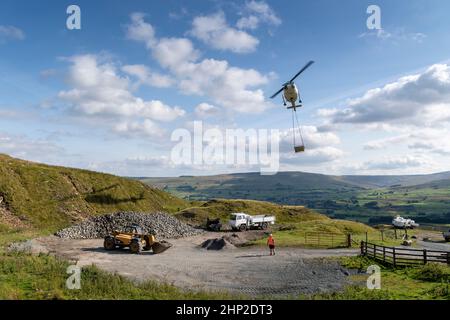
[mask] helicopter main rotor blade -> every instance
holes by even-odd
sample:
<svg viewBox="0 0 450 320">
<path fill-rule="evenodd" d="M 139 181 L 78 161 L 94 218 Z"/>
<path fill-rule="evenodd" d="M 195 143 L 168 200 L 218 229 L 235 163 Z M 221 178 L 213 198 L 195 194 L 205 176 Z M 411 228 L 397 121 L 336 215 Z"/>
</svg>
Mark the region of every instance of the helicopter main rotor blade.
<svg viewBox="0 0 450 320">
<path fill-rule="evenodd" d="M 273 99 L 274 98 L 284 90 L 284 87 L 283 87 L 269 98 Z"/>
<path fill-rule="evenodd" d="M 302 73 L 314 63 L 314 61 L 310 61 L 293 77 L 289 82 L 291 83 L 292 82 Z"/>
</svg>

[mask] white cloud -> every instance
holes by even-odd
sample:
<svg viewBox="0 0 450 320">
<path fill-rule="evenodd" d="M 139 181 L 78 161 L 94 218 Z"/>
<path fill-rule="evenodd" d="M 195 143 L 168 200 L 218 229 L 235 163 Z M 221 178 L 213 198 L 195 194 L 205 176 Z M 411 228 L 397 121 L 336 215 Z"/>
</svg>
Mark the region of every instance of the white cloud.
<svg viewBox="0 0 450 320">
<path fill-rule="evenodd" d="M 0 25 L 0 42 L 5 41 L 9 39 L 16 40 L 24 40 L 25 38 L 25 33 L 20 29 L 14 26 L 8 26 Z"/>
<path fill-rule="evenodd" d="M 331 132 L 323 132 L 319 131 L 317 127 L 313 126 L 303 126 L 301 130 L 303 138 L 305 144 L 309 150 L 313 149 L 317 149 L 329 146 L 335 147 L 341 143 L 340 139 L 335 133 Z M 281 132 L 281 136 L 280 138 L 281 142 L 280 149 L 281 152 L 291 152 L 293 149 L 293 133 L 292 129 Z M 299 139 L 299 133 L 297 128 L 295 134 L 298 141 Z M 296 142 L 300 144 L 300 141 Z"/>
<path fill-rule="evenodd" d="M 362 33 L 357 37 L 362 38 L 377 38 L 384 41 L 388 40 L 395 43 L 402 41 L 413 41 L 418 43 L 422 43 L 427 36 L 423 33 L 410 33 L 405 31 L 405 30 L 401 28 L 394 31 L 388 31 L 384 29 L 380 29 L 366 32 Z"/>
<path fill-rule="evenodd" d="M 450 135 L 450 130 L 446 128 L 425 128 L 421 129 L 417 129 L 411 130 L 412 133 L 403 134 L 387 138 L 369 141 L 364 145 L 364 149 L 369 150 L 376 150 L 392 148 L 406 147 L 411 150 L 415 150 L 430 153 L 434 153 L 440 155 L 450 155 L 450 141 L 448 138 Z"/>
<path fill-rule="evenodd" d="M 433 126 L 450 120 L 450 67 L 445 64 L 437 64 L 430 67 L 422 73 L 400 78 L 396 82 L 390 83 L 381 88 L 378 88 L 367 91 L 362 97 L 351 99 L 345 109 L 327 109 L 319 111 L 320 115 L 327 118 L 332 123 L 373 124 L 382 124 L 391 123 L 399 125 Z"/>
<path fill-rule="evenodd" d="M 118 124 L 114 127 L 114 131 L 118 134 L 122 136 L 129 137 L 141 136 L 142 137 L 162 137 L 165 131 L 161 128 L 154 122 L 149 119 L 145 119 L 144 121 L 125 121 Z"/>
<path fill-rule="evenodd" d="M 372 160 L 364 163 L 363 168 L 370 170 L 394 170 L 401 169 L 403 170 L 411 168 L 420 168 L 424 166 L 428 166 L 432 164 L 431 160 L 423 156 L 411 155 L 404 156 L 386 157 L 380 160 Z"/>
<path fill-rule="evenodd" d="M 217 108 L 217 107 L 207 103 L 201 103 L 195 107 L 195 113 L 198 117 L 203 118 L 205 118 L 210 116 L 214 116 L 218 114 L 219 112 L 219 108 Z"/>
<path fill-rule="evenodd" d="M 189 39 L 183 38 L 167 38 L 157 39 L 152 35 L 153 44 L 149 48 L 153 56 L 161 66 L 168 69 L 176 78 L 180 90 L 185 94 L 192 95 L 207 96 L 218 106 L 233 110 L 238 112 L 257 113 L 263 111 L 271 105 L 266 99 L 262 90 L 255 88 L 268 82 L 268 77 L 253 69 L 244 69 L 230 66 L 226 60 L 204 59 L 199 62 L 199 54 Z M 143 20 L 142 14 L 140 20 L 133 20 L 129 28 L 134 29 L 136 24 L 141 28 L 145 25 L 150 25 Z M 138 41 L 148 44 L 148 39 L 141 37 Z"/>
<path fill-rule="evenodd" d="M 98 57 L 91 55 L 79 55 L 69 59 L 72 64 L 69 70 L 67 81 L 73 88 L 69 90 L 59 92 L 58 96 L 69 104 L 74 111 L 87 115 L 113 116 L 126 117 L 135 117 L 148 118 L 160 121 L 171 121 L 184 115 L 185 111 L 178 107 L 171 107 L 158 100 L 146 101 L 133 95 L 130 91 L 130 84 L 128 79 L 119 75 L 114 65 L 107 63 L 99 63 Z"/>
<path fill-rule="evenodd" d="M 318 165 L 340 159 L 344 156 L 344 152 L 337 147 L 341 142 L 339 137 L 335 133 L 329 132 L 320 132 L 316 126 L 304 126 L 302 129 L 302 134 L 306 152 L 299 154 L 294 153 L 294 146 L 292 130 L 282 131 L 280 135 L 280 149 L 281 157 L 280 157 L 282 164 L 293 165 L 304 165 L 302 164 Z M 301 145 L 297 129 L 296 132 L 296 144 Z"/>
<path fill-rule="evenodd" d="M 152 72 L 149 68 L 144 65 L 126 65 L 122 67 L 122 71 L 128 74 L 137 78 L 138 80 L 138 85 L 144 84 L 147 85 L 160 88 L 166 88 L 172 86 L 174 82 L 172 78 L 166 75 L 161 74 L 156 72 Z"/>
<path fill-rule="evenodd" d="M 65 152 L 63 148 L 56 145 L 45 140 L 33 139 L 23 135 L 13 135 L 6 133 L 0 133 L 0 153 L 4 153 L 15 157 L 32 160 L 39 161 L 48 161 L 51 157 L 56 156 L 61 156 L 65 154 Z"/>
<path fill-rule="evenodd" d="M 186 64 L 197 60 L 199 56 L 198 52 L 194 47 L 192 43 L 189 39 L 183 38 L 161 38 L 155 45 L 151 47 L 153 56 L 163 67 L 168 68 L 173 71 L 180 70 L 181 72 L 180 67 Z"/>
<path fill-rule="evenodd" d="M 249 29 L 253 30 L 257 28 L 262 23 L 264 23 L 277 26 L 281 24 L 281 19 L 277 16 L 273 10 L 266 2 L 262 1 L 253 1 L 253 0 L 246 3 L 245 8 L 246 15 L 239 19 L 236 25 L 239 29 Z"/>
<path fill-rule="evenodd" d="M 298 166 L 307 164 L 313 166 L 319 166 L 325 163 L 331 162 L 340 159 L 343 155 L 343 151 L 337 148 L 333 147 L 325 147 L 318 149 L 309 149 L 307 146 L 307 151 L 300 154 L 294 153 L 293 147 L 290 152 L 283 153 L 280 157 L 281 166 L 286 165 L 290 167 L 290 169 L 294 169 L 298 170 Z"/>
<path fill-rule="evenodd" d="M 236 26 L 240 29 L 249 29 L 253 30 L 259 27 L 259 18 L 253 15 L 251 15 L 249 16 L 240 18 L 237 23 Z"/>
<path fill-rule="evenodd" d="M 132 24 L 127 27 L 127 38 L 137 41 L 145 42 L 148 48 L 154 45 L 155 41 L 154 37 L 155 33 L 154 28 L 150 24 L 146 24 L 144 21 L 145 14 L 136 12 L 131 15 Z"/>
<path fill-rule="evenodd" d="M 199 16 L 194 18 L 190 34 L 207 44 L 216 49 L 223 50 L 229 50 L 235 53 L 245 53 L 254 52 L 259 43 L 259 40 L 253 36 L 243 31 L 232 28 L 227 23 L 223 11 L 215 14 L 207 16 Z"/>
</svg>

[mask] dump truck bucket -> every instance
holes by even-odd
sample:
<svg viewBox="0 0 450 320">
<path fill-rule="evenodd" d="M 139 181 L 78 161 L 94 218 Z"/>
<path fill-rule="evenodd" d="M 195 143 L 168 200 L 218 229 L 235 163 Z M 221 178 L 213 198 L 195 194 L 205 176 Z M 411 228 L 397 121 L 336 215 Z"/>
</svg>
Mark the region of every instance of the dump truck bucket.
<svg viewBox="0 0 450 320">
<path fill-rule="evenodd" d="M 173 245 L 166 241 L 162 241 L 160 242 L 156 242 L 152 245 L 152 249 L 154 254 L 158 254 L 163 252 L 172 247 L 172 246 Z"/>
</svg>

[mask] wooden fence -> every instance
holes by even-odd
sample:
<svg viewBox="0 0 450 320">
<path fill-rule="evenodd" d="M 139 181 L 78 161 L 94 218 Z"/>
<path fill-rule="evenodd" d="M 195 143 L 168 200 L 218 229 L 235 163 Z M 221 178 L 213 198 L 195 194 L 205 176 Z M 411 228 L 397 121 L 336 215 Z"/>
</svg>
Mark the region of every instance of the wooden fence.
<svg viewBox="0 0 450 320">
<path fill-rule="evenodd" d="M 338 248 L 339 247 L 351 247 L 352 243 L 352 238 L 350 234 L 342 234 L 324 233 L 320 233 L 306 232 L 300 235 L 300 240 L 304 243 L 302 244 L 318 247 Z"/>
<path fill-rule="evenodd" d="M 426 264 L 430 262 L 450 264 L 450 252 L 446 251 L 442 251 L 422 249 L 405 248 L 387 247 L 363 241 L 361 243 L 361 255 L 366 256 L 385 263 L 393 265 L 394 267 L 398 266 L 402 266 Z"/>
</svg>

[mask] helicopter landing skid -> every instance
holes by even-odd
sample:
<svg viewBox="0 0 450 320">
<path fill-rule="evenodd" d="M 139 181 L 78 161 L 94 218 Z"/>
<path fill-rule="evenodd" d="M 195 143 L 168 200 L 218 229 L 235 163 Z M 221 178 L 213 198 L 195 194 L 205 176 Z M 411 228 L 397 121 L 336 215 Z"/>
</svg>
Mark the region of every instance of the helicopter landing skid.
<svg viewBox="0 0 450 320">
<path fill-rule="evenodd" d="M 292 106 L 287 107 L 287 109 L 294 109 L 294 112 L 296 108 L 298 108 L 302 107 L 301 103 L 300 105 Z"/>
</svg>

